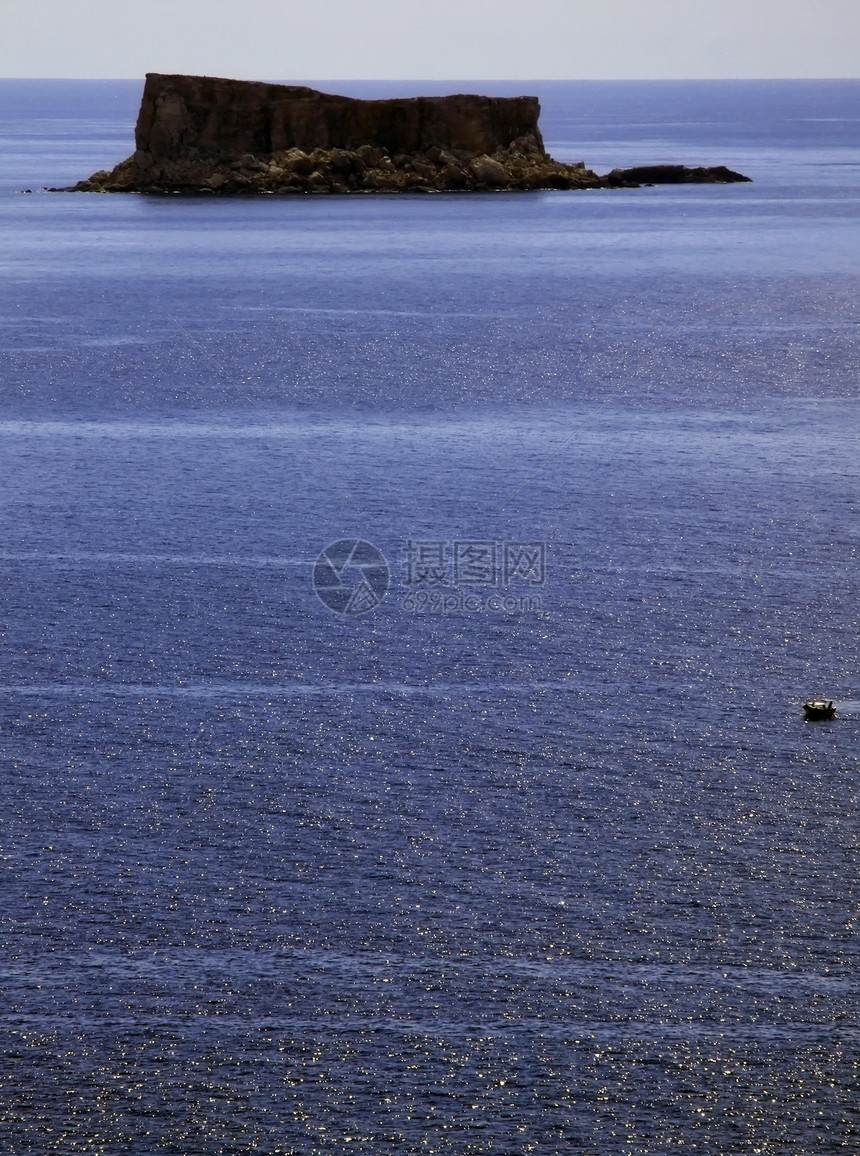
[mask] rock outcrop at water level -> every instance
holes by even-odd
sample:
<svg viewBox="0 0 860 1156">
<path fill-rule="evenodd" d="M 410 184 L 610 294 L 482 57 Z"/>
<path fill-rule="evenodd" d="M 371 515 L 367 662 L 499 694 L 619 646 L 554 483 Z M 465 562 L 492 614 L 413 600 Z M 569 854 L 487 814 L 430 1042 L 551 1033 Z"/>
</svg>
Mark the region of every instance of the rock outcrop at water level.
<svg viewBox="0 0 860 1156">
<path fill-rule="evenodd" d="M 536 96 L 494 97 L 471 95 L 362 100 L 327 94 L 306 87 L 179 75 L 147 74 L 135 135 L 136 152 L 109 172 L 101 171 L 67 191 L 214 194 L 266 194 L 475 191 L 636 187 L 642 183 L 719 183 L 749 179 L 724 167 L 691 169 L 678 165 L 652 166 L 642 170 L 617 170 L 602 177 L 581 164 L 560 164 L 546 153 L 538 123 L 540 107 Z"/>
</svg>

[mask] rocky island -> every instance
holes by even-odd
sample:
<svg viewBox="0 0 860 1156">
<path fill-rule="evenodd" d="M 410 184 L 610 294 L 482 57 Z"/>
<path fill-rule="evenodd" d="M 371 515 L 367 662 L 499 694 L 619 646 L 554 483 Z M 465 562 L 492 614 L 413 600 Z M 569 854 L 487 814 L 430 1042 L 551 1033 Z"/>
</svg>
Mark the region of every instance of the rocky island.
<svg viewBox="0 0 860 1156">
<path fill-rule="evenodd" d="M 540 107 L 536 96 L 496 97 L 469 95 L 365 100 L 327 94 L 307 87 L 181 75 L 147 74 L 135 135 L 136 152 L 109 172 L 101 170 L 66 191 L 201 195 L 422 192 L 609 188 L 661 183 L 725 183 L 750 179 L 725 167 L 689 168 L 679 165 L 656 165 L 599 175 L 581 164 L 561 164 L 546 153 L 538 123 Z"/>
</svg>

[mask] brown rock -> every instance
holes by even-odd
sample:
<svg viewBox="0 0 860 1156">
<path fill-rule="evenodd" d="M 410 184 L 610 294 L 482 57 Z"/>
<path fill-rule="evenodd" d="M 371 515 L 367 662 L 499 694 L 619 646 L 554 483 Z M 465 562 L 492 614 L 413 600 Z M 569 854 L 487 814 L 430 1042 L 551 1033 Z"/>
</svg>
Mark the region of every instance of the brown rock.
<svg viewBox="0 0 860 1156">
<path fill-rule="evenodd" d="M 499 161 L 485 155 L 478 158 L 471 163 L 471 171 L 477 181 L 493 188 L 502 187 L 510 183 L 510 175 Z"/>
<path fill-rule="evenodd" d="M 749 182 L 750 178 L 722 166 L 692 168 L 681 165 L 662 164 L 664 165 L 640 166 L 627 169 L 615 169 L 606 176 L 608 184 L 636 186 L 644 184 L 732 183 L 737 182 Z"/>
<path fill-rule="evenodd" d="M 190 150 L 211 151 L 236 158 L 245 152 L 257 157 L 293 147 L 355 149 L 367 143 L 394 152 L 414 153 L 432 147 L 490 153 L 528 135 L 543 149 L 538 126 L 539 102 L 530 96 L 508 98 L 471 95 L 362 100 L 328 94 L 304 87 L 180 75 L 147 74 L 135 136 L 138 149 L 164 157 L 177 156 Z"/>
<path fill-rule="evenodd" d="M 135 132 L 136 152 L 109 173 L 102 170 L 68 191 L 137 191 L 151 193 L 205 193 L 397 191 L 548 189 L 633 186 L 639 183 L 746 180 L 722 166 L 711 169 L 659 166 L 614 172 L 602 178 L 582 164 L 564 165 L 547 156 L 538 125 L 539 103 L 535 96 L 491 97 L 465 94 L 366 101 L 319 92 L 306 87 L 178 75 L 148 74 Z"/>
</svg>

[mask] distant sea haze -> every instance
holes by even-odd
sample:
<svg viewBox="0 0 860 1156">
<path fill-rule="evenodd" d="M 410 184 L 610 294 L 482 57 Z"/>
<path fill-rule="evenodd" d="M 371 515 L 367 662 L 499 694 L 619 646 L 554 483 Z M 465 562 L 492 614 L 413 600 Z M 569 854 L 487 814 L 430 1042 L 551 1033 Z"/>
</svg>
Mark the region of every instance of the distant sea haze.
<svg viewBox="0 0 860 1156">
<path fill-rule="evenodd" d="M 852 1151 L 856 1146 L 858 675 L 857 82 L 457 83 L 463 91 L 537 94 L 548 151 L 601 172 L 642 163 L 728 164 L 753 184 L 524 194 L 226 199 L 44 194 L 130 155 L 140 83 L 1 81 L 4 335 L 0 773 L 3 972 L 0 1149 L 11 1152 L 194 1153 L 690 1153 Z M 318 85 L 361 97 L 411 93 L 403 84 Z M 804 722 L 807 698 L 835 700 L 834 720 Z"/>
</svg>

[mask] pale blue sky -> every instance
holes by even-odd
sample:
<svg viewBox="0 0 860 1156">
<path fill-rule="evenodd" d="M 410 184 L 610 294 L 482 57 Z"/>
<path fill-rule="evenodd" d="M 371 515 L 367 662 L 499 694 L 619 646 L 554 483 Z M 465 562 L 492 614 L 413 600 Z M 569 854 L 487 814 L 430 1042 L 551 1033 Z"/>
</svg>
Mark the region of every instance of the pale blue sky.
<svg viewBox="0 0 860 1156">
<path fill-rule="evenodd" d="M 140 78 L 147 70 L 272 79 L 528 79 L 856 77 L 860 63 L 860 0 L 404 0 L 4 0 L 0 0 L 0 76 Z"/>
</svg>

